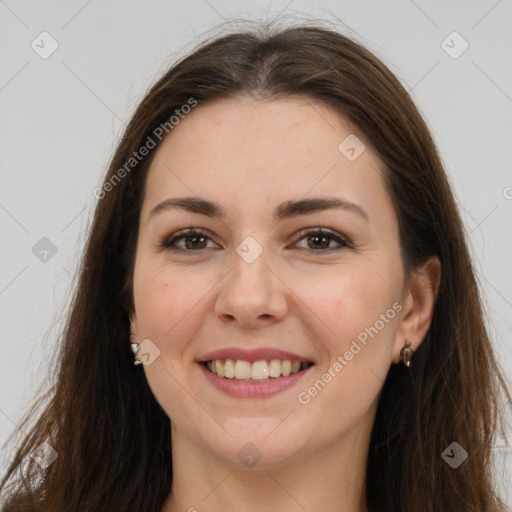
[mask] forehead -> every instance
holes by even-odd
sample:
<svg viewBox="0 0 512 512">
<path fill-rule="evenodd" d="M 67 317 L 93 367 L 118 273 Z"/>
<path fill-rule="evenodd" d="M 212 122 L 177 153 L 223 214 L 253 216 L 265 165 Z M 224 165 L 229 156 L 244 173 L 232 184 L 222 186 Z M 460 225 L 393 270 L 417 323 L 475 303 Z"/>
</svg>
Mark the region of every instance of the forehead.
<svg viewBox="0 0 512 512">
<path fill-rule="evenodd" d="M 329 194 L 337 194 L 353 202 L 365 204 L 365 209 L 382 214 L 386 207 L 391 214 L 392 206 L 383 182 L 384 166 L 361 133 L 328 105 L 308 98 L 295 97 L 270 101 L 245 98 L 225 100 L 199 105 L 178 124 L 158 148 L 148 173 L 143 215 L 159 202 L 171 197 L 198 195 L 220 203 L 228 213 L 243 214 L 244 207 L 253 203 L 260 209 L 252 215 L 261 214 L 262 208 L 285 200 Z"/>
</svg>

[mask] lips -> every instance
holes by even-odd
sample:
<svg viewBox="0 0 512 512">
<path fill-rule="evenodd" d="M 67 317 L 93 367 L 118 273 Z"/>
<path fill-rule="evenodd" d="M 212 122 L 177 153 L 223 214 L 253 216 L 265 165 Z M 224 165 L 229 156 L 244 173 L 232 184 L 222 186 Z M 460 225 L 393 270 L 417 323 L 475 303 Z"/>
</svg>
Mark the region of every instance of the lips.
<svg viewBox="0 0 512 512">
<path fill-rule="evenodd" d="M 268 347 L 264 347 L 251 350 L 242 349 L 237 347 L 216 350 L 203 355 L 197 359 L 198 362 L 203 363 L 214 360 L 224 360 L 228 359 L 235 360 L 244 360 L 250 362 L 275 359 L 315 363 L 311 359 L 305 356 L 282 350 Z"/>
<path fill-rule="evenodd" d="M 262 380 L 253 380 L 249 381 L 245 379 L 241 380 L 225 378 L 213 373 L 207 369 L 207 363 L 201 361 L 197 366 L 208 382 L 216 389 L 225 395 L 236 398 L 250 398 L 254 399 L 263 398 L 268 398 L 292 388 L 298 384 L 313 368 L 312 364 L 306 368 L 301 370 L 296 373 L 275 378 L 269 377 Z"/>
<path fill-rule="evenodd" d="M 223 393 L 238 398 L 263 398 L 272 396 L 293 386 L 311 370 L 315 363 L 310 357 L 271 347 L 262 347 L 251 350 L 244 349 L 237 347 L 232 347 L 217 350 L 201 355 L 196 361 L 206 379 L 217 389 Z"/>
</svg>

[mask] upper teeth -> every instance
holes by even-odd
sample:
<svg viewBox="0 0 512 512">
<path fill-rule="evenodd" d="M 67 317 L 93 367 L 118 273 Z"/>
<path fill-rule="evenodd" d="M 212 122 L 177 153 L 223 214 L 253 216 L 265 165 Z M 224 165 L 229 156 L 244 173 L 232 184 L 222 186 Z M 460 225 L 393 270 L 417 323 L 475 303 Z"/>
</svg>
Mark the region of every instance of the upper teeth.
<svg viewBox="0 0 512 512">
<path fill-rule="evenodd" d="M 230 379 L 250 379 L 263 380 L 272 377 L 288 376 L 297 372 L 302 368 L 307 367 L 309 363 L 298 361 L 282 360 L 276 359 L 256 361 L 252 363 L 245 360 L 237 360 L 228 359 L 224 360 L 215 360 L 207 362 L 207 367 L 212 373 L 216 374 L 220 377 L 224 377 Z"/>
</svg>

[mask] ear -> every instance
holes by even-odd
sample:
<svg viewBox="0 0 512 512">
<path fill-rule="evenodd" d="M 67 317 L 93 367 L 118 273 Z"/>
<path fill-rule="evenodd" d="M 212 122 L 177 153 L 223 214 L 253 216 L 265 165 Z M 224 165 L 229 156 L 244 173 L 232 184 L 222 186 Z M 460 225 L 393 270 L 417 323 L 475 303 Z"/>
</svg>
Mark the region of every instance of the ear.
<svg viewBox="0 0 512 512">
<path fill-rule="evenodd" d="M 137 316 L 134 310 L 130 315 L 130 333 L 131 331 L 130 339 L 130 343 L 137 343 L 141 339 L 140 335 L 140 331 Z"/>
<path fill-rule="evenodd" d="M 435 304 L 439 289 L 441 277 L 441 265 L 438 257 L 434 255 L 430 257 L 424 265 L 414 271 L 405 290 L 402 303 L 404 307 L 402 316 L 393 348 L 393 353 L 392 357 L 393 363 L 399 363 L 401 360 L 400 352 L 406 341 L 411 341 L 411 349 L 415 350 L 420 346 L 431 324 Z"/>
</svg>

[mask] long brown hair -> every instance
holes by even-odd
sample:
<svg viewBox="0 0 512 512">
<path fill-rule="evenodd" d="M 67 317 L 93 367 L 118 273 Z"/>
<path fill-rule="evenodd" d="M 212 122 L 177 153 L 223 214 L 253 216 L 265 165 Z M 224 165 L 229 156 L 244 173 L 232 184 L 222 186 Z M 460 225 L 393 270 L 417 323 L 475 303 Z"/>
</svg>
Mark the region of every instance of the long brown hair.
<svg viewBox="0 0 512 512">
<path fill-rule="evenodd" d="M 406 90 L 380 60 L 355 41 L 317 23 L 279 28 L 264 26 L 220 36 L 206 42 L 170 68 L 145 96 L 125 130 L 104 180 L 112 185 L 102 189 L 88 237 L 70 312 L 63 332 L 55 388 L 46 396 L 47 406 L 17 450 L 0 487 L 8 492 L 6 511 L 90 512 L 133 511 L 159 512 L 172 487 L 172 465 L 169 419 L 154 397 L 143 372 L 134 366 L 129 344 L 129 314 L 133 308 L 132 282 L 139 217 L 147 172 L 155 150 L 127 171 L 126 164 L 153 133 L 193 98 L 198 104 L 246 95 L 263 99 L 276 99 L 297 95 L 322 101 L 356 125 L 376 149 L 387 168 L 386 184 L 397 214 L 403 263 L 408 273 L 436 254 L 442 264 L 442 277 L 431 326 L 409 369 L 402 365 L 392 365 L 382 390 L 374 425 L 367 463 L 366 496 L 369 511 L 399 512 L 497 512 L 505 509 L 494 490 L 490 460 L 492 443 L 503 422 L 499 409 L 502 397 L 508 405 L 512 400 L 499 370 L 485 326 L 483 309 L 461 219 L 443 166 L 428 129 Z M 454 441 L 466 450 L 469 458 L 455 470 L 440 455 Z M 31 454 L 45 441 L 57 452 L 57 458 L 47 466 L 31 462 Z"/>
</svg>

